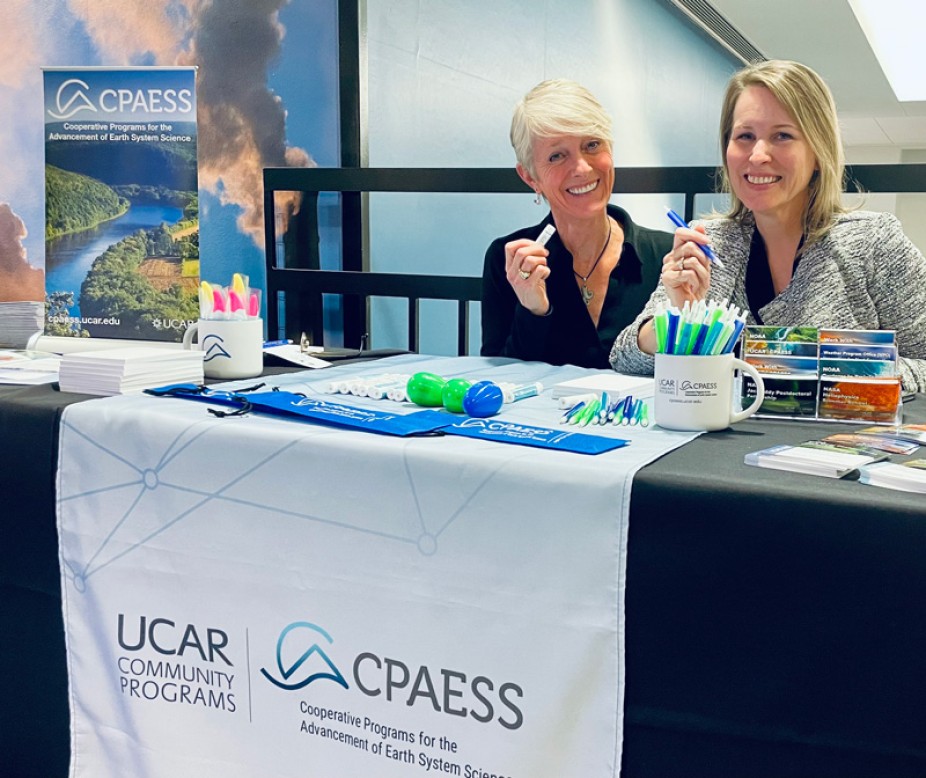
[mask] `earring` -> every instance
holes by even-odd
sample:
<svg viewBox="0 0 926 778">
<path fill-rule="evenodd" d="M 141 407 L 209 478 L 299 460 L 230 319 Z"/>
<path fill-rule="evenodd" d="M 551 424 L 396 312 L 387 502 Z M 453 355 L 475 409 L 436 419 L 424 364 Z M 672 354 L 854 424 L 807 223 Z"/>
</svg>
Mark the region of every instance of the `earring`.
<svg viewBox="0 0 926 778">
<path fill-rule="evenodd" d="M 541 199 L 541 194 L 539 190 L 535 190 L 535 192 L 534 203 L 537 205 L 541 205 L 542 200 Z"/>
</svg>

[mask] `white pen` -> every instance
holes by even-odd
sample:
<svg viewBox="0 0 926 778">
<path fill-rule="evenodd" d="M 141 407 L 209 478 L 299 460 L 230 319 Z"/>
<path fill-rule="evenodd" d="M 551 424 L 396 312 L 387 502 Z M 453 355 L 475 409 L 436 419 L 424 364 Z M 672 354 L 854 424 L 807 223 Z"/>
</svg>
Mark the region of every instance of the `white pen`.
<svg viewBox="0 0 926 778">
<path fill-rule="evenodd" d="M 542 248 L 557 230 L 553 224 L 547 224 L 544 228 L 536 240 L 536 241 Z"/>
</svg>

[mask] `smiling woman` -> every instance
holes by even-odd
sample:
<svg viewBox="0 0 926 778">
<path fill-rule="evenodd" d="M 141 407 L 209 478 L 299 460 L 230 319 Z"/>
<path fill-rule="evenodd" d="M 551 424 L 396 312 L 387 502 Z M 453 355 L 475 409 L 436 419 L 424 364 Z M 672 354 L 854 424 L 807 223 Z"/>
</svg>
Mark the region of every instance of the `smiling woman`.
<svg viewBox="0 0 926 778">
<path fill-rule="evenodd" d="M 735 73 L 728 85 L 721 114 L 722 181 L 732 203 L 727 215 L 677 230 L 673 251 L 666 256 L 660 285 L 638 319 L 618 336 L 611 354 L 612 365 L 621 372 L 652 373 L 655 344 L 652 317 L 657 304 L 681 305 L 710 297 L 728 300 L 748 313 L 748 322 L 780 326 L 805 326 L 865 330 L 895 330 L 904 391 L 926 391 L 926 259 L 903 232 L 897 219 L 889 214 L 861 211 L 847 212 L 840 202 L 844 179 L 844 160 L 835 104 L 827 84 L 813 70 L 796 62 L 773 60 L 749 66 Z M 711 267 L 701 248 L 708 242 L 725 266 Z"/>
<path fill-rule="evenodd" d="M 671 235 L 637 226 L 623 209 L 608 205 L 615 179 L 610 118 L 592 94 L 573 81 L 553 80 L 536 85 L 515 107 L 510 136 L 517 158 L 516 172 L 535 191 L 538 206 L 545 199 L 551 211 L 540 223 L 494 240 L 486 253 L 483 276 L 482 323 L 482 356 L 499 356 L 600 368 L 608 368 L 608 352 L 616 334 L 634 319 L 656 285 L 663 255 L 671 246 Z"/>
</svg>

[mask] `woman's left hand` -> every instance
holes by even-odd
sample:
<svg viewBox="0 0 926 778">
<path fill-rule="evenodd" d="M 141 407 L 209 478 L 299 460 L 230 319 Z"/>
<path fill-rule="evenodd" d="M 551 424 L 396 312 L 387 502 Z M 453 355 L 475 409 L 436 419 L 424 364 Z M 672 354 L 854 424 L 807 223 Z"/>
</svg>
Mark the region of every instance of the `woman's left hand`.
<svg viewBox="0 0 926 778">
<path fill-rule="evenodd" d="M 687 301 L 692 304 L 705 298 L 710 287 L 711 269 L 710 262 L 701 247 L 709 241 L 702 228 L 679 228 L 675 234 L 673 250 L 664 257 L 661 280 L 671 304 L 679 308 Z"/>
</svg>

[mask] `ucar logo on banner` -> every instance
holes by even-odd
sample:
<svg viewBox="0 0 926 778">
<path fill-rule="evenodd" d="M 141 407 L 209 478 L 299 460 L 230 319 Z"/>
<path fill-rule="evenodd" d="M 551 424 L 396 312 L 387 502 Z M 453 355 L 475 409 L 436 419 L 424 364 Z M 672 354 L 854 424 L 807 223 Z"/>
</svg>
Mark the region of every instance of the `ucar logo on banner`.
<svg viewBox="0 0 926 778">
<path fill-rule="evenodd" d="M 125 614 L 118 613 L 117 638 L 119 646 L 126 654 L 120 654 L 117 659 L 120 690 L 124 696 L 133 699 L 190 705 L 233 713 L 237 710 L 234 666 L 225 652 L 230 641 L 224 630 L 213 627 L 202 628 L 192 624 L 179 625 L 172 620 L 163 617 L 151 618 L 144 616 L 127 621 Z"/>
<path fill-rule="evenodd" d="M 195 68 L 57 69 L 44 70 L 45 97 L 46 207 L 46 297 L 48 305 L 45 327 L 47 336 L 102 337 L 179 341 L 185 328 L 198 317 L 199 252 Z"/>
</svg>

